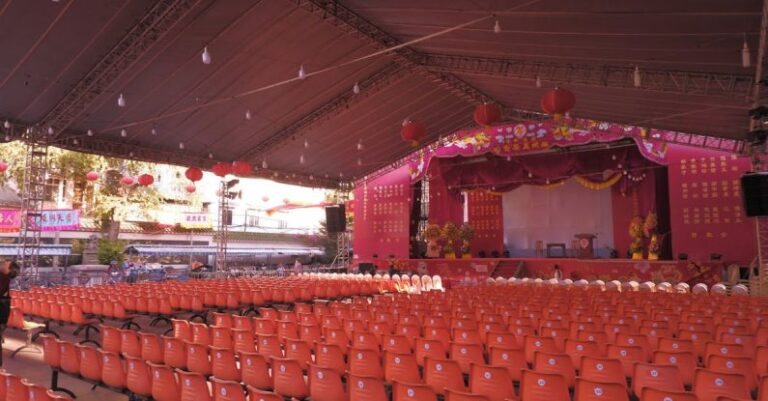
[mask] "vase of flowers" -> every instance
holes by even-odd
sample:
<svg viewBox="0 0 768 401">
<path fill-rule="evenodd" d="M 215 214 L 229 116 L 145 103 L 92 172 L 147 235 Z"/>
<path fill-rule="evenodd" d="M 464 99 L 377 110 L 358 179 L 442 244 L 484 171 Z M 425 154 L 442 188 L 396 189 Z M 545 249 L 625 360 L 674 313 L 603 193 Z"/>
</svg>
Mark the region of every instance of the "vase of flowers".
<svg viewBox="0 0 768 401">
<path fill-rule="evenodd" d="M 467 259 L 472 257 L 470 245 L 475 236 L 475 232 L 473 228 L 469 224 L 465 223 L 460 228 L 459 236 L 462 242 L 461 250 L 462 258 Z"/>
<path fill-rule="evenodd" d="M 444 242 L 444 254 L 446 259 L 456 259 L 455 248 L 455 244 L 458 239 L 460 235 L 460 231 L 458 227 L 452 222 L 448 222 L 443 226 L 442 231 L 442 238 Z"/>
<path fill-rule="evenodd" d="M 442 234 L 440 226 L 436 224 L 431 224 L 427 226 L 424 232 L 424 237 L 427 245 L 426 256 L 429 258 L 438 258 L 440 255 L 440 247 L 438 242 L 440 239 Z"/>
<path fill-rule="evenodd" d="M 630 252 L 632 255 L 632 259 L 638 260 L 639 259 L 643 259 L 643 226 L 644 226 L 642 217 L 636 216 L 631 221 L 629 227 L 629 235 L 632 240 L 630 247 Z"/>
</svg>

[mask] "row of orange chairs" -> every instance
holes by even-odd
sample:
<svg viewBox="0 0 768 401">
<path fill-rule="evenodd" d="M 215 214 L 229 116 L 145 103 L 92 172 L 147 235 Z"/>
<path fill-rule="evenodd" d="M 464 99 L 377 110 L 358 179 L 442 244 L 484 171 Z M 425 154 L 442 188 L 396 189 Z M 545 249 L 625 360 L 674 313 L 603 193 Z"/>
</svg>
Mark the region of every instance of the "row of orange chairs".
<svg viewBox="0 0 768 401">
<path fill-rule="evenodd" d="M 4 370 L 0 370 L 0 400 L 9 401 L 72 401 L 71 398 L 57 394 L 50 390 L 42 386 L 30 383 L 26 379 L 12 374 Z"/>
</svg>

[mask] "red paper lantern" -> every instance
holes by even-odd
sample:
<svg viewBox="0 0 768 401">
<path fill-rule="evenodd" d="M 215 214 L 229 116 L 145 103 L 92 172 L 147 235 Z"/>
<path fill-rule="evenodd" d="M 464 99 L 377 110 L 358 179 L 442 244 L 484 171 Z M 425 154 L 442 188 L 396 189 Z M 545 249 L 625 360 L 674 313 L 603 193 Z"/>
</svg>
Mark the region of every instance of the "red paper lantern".
<svg viewBox="0 0 768 401">
<path fill-rule="evenodd" d="M 86 174 L 86 178 L 87 180 L 92 182 L 98 180 L 100 175 L 99 174 L 99 173 L 95 171 L 91 171 Z"/>
<path fill-rule="evenodd" d="M 242 176 L 247 176 L 252 172 L 252 168 L 251 164 L 245 161 L 236 161 L 232 163 L 232 171 L 235 175 Z"/>
<path fill-rule="evenodd" d="M 403 124 L 401 132 L 401 136 L 403 140 L 407 142 L 413 146 L 417 146 L 422 139 L 426 136 L 426 128 L 422 123 L 418 121 L 414 121 L 406 120 Z"/>
<path fill-rule="evenodd" d="M 262 198 L 261 197 L 262 201 L 266 203 L 267 202 L 270 200 L 270 197 L 266 195 L 265 194 Z"/>
<path fill-rule="evenodd" d="M 130 186 L 134 184 L 134 180 L 132 177 L 128 176 L 123 176 L 120 181 L 121 184 L 125 186 Z"/>
<path fill-rule="evenodd" d="M 0 173 L 2 173 L 8 170 L 9 166 L 9 164 L 5 162 L 0 162 Z"/>
<path fill-rule="evenodd" d="M 575 106 L 576 100 L 575 95 L 570 91 L 566 89 L 555 87 L 555 88 L 546 92 L 541 99 L 541 107 L 544 112 L 557 116 L 565 114 Z"/>
<path fill-rule="evenodd" d="M 139 185 L 144 186 L 149 186 L 153 184 L 154 182 L 154 178 L 152 175 L 148 174 L 143 174 L 138 177 L 138 181 Z"/>
<path fill-rule="evenodd" d="M 212 170 L 214 174 L 220 177 L 223 177 L 231 173 L 231 165 L 227 163 L 225 163 L 219 162 L 212 167 Z"/>
<path fill-rule="evenodd" d="M 489 103 L 477 105 L 473 114 L 474 121 L 479 125 L 486 126 L 492 125 L 500 120 L 502 116 L 502 112 L 499 106 L 495 104 Z"/>
<path fill-rule="evenodd" d="M 196 190 L 196 186 L 193 184 L 188 184 L 185 188 L 185 190 L 189 193 L 194 193 Z"/>
<path fill-rule="evenodd" d="M 185 175 L 190 181 L 194 182 L 202 180 L 203 174 L 202 170 L 196 167 L 190 167 L 185 171 Z"/>
</svg>

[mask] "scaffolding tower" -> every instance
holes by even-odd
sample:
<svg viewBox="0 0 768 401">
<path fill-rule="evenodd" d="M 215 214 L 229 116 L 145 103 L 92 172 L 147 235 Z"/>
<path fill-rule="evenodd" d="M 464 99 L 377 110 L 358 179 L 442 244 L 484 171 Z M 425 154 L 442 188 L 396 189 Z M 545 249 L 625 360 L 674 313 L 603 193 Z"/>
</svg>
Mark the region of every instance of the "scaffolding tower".
<svg viewBox="0 0 768 401">
<path fill-rule="evenodd" d="M 218 272 L 227 271 L 228 228 L 228 215 L 229 211 L 228 200 L 228 185 L 226 180 L 222 179 L 221 182 L 219 206 L 217 246 L 215 269 Z"/>
<path fill-rule="evenodd" d="M 332 268 L 341 269 L 348 269 L 350 262 L 350 253 L 351 247 L 350 234 L 348 230 L 344 230 L 344 231 L 336 233 L 336 254 L 331 266 Z M 335 192 L 335 203 L 341 205 L 346 204 L 349 199 L 349 192 L 343 188 Z"/>
<path fill-rule="evenodd" d="M 20 218 L 20 232 L 18 243 L 17 261 L 21 268 L 19 284 L 23 288 L 27 288 L 36 284 L 38 279 L 39 251 L 41 243 L 42 225 L 42 215 L 47 175 L 47 165 L 48 145 L 34 138 L 32 132 L 27 131 L 25 167 L 21 196 L 22 200 Z"/>
</svg>

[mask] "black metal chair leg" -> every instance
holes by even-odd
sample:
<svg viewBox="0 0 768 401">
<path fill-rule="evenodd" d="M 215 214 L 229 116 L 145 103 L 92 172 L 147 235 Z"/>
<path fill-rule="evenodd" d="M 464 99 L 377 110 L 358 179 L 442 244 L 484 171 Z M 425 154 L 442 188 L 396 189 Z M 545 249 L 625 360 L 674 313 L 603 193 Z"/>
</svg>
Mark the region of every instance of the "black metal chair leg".
<svg viewBox="0 0 768 401">
<path fill-rule="evenodd" d="M 76 399 L 77 397 L 71 390 L 58 386 L 59 371 L 55 369 L 52 369 L 51 383 L 50 387 L 52 391 L 57 392 L 62 392 L 70 396 L 71 398 Z"/>
</svg>

